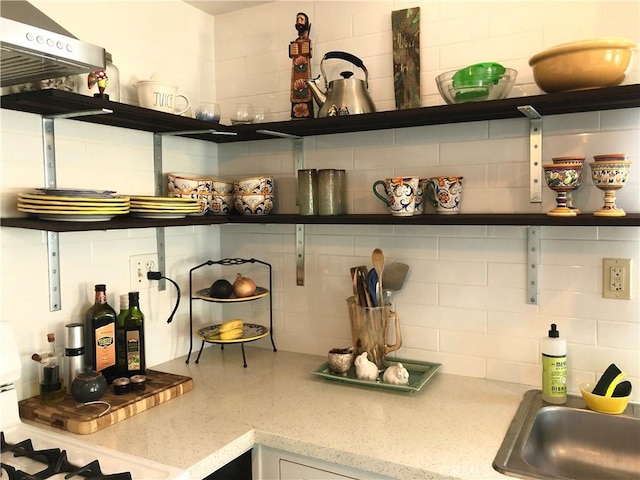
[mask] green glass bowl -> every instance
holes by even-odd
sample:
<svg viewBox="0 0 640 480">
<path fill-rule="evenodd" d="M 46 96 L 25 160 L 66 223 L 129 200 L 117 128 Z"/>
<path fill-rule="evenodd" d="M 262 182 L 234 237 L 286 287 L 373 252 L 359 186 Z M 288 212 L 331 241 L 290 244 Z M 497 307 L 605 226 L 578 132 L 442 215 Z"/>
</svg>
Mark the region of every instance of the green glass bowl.
<svg viewBox="0 0 640 480">
<path fill-rule="evenodd" d="M 478 86 L 478 84 L 497 84 L 506 71 L 505 67 L 498 63 L 492 62 L 484 62 L 471 65 L 457 71 L 452 78 L 453 88 L 464 88 L 470 86 Z"/>
</svg>

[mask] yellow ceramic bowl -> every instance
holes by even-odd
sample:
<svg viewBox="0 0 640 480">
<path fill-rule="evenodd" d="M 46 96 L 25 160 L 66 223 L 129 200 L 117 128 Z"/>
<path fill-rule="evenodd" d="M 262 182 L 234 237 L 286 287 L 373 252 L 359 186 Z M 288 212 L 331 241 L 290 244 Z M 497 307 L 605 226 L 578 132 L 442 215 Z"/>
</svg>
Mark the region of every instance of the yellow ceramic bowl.
<svg viewBox="0 0 640 480">
<path fill-rule="evenodd" d="M 532 67 L 535 82 L 542 90 L 548 93 L 615 86 L 620 84 L 624 80 L 626 71 L 630 63 L 633 50 L 638 45 L 631 41 L 619 38 L 600 38 L 568 43 L 553 47 L 531 57 L 528 64 Z"/>
<path fill-rule="evenodd" d="M 611 414 L 619 414 L 624 411 L 630 399 L 630 394 L 625 397 L 609 397 L 593 394 L 592 391 L 595 385 L 587 384 L 582 384 L 580 387 L 581 394 L 589 409 L 600 413 Z"/>
</svg>

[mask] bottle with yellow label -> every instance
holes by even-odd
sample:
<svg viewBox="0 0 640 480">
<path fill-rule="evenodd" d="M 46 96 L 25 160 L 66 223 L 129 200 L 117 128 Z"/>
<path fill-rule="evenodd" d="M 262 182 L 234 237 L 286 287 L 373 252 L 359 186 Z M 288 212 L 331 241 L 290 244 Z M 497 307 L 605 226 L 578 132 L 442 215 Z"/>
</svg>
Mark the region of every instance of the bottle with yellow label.
<svg viewBox="0 0 640 480">
<path fill-rule="evenodd" d="M 95 304 L 87 310 L 85 318 L 85 364 L 94 370 L 102 373 L 110 384 L 117 374 L 116 359 L 116 312 L 107 302 L 106 285 L 98 283 L 95 287 Z"/>
<path fill-rule="evenodd" d="M 551 328 L 548 333 L 548 337 L 543 337 L 541 341 L 542 363 L 542 396 L 544 401 L 554 404 L 564 404 L 567 400 L 567 369 L 566 340 L 561 338 L 556 324 L 551 324 Z"/>
</svg>

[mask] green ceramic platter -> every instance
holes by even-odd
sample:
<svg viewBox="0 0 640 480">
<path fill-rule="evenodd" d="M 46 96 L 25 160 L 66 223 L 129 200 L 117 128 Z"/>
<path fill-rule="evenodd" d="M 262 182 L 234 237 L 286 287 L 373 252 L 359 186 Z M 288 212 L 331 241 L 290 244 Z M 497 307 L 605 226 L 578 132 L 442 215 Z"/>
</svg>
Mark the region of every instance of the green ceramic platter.
<svg viewBox="0 0 640 480">
<path fill-rule="evenodd" d="M 394 365 L 400 362 L 406 368 L 409 373 L 409 385 L 395 385 L 382 382 L 382 371 L 379 375 L 377 381 L 363 380 L 358 379 L 355 374 L 355 367 L 352 366 L 345 376 L 332 373 L 327 361 L 311 372 L 322 377 L 329 380 L 373 388 L 408 392 L 410 393 L 420 391 L 424 385 L 428 382 L 441 366 L 441 364 L 436 363 L 416 361 L 397 358 L 387 357 L 386 359 L 388 366 Z"/>
</svg>

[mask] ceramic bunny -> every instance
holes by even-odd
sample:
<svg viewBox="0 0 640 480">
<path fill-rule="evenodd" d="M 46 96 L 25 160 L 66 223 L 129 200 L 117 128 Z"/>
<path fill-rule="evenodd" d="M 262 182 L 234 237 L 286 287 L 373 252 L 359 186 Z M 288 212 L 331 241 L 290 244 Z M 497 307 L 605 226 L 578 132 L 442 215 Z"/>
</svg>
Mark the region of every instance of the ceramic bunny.
<svg viewBox="0 0 640 480">
<path fill-rule="evenodd" d="M 384 373 L 383 378 L 384 383 L 394 384 L 399 385 L 404 385 L 408 384 L 409 378 L 409 374 L 406 368 L 400 363 L 396 364 L 398 365 L 393 365 L 387 368 Z"/>
<path fill-rule="evenodd" d="M 356 368 L 356 375 L 358 379 L 369 380 L 377 381 L 378 373 L 378 369 L 375 363 L 368 360 L 367 356 L 368 356 L 367 352 L 363 352 L 362 354 L 358 355 L 355 359 L 354 363 Z"/>
</svg>

